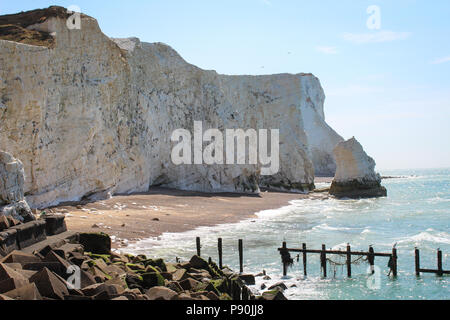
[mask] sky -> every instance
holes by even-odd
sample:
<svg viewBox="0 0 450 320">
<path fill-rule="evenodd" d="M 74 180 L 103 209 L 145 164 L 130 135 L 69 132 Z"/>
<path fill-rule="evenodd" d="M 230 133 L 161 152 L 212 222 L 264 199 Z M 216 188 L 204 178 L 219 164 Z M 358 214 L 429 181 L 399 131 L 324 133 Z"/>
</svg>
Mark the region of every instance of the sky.
<svg viewBox="0 0 450 320">
<path fill-rule="evenodd" d="M 325 109 L 326 120 L 345 140 L 355 136 L 365 148 L 366 152 L 377 161 L 377 170 L 450 167 L 450 0 L 369 0 L 220 0 L 80 1 L 44 1 L 40 0 L 14 1 L 0 0 L 0 15 L 57 5 L 68 7 L 75 4 L 84 13 L 96 18 L 103 32 L 110 37 L 126 37 L 135 36 L 146 42 L 163 42 L 173 47 L 187 61 L 204 69 L 216 71 L 223 74 L 266 74 L 310 72 L 319 78 L 326 94 Z"/>
</svg>

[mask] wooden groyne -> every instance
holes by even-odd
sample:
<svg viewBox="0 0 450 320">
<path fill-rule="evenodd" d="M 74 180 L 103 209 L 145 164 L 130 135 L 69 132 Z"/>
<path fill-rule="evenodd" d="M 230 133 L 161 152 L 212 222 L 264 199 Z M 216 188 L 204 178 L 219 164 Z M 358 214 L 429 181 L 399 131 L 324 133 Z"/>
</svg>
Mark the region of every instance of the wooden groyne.
<svg viewBox="0 0 450 320">
<path fill-rule="evenodd" d="M 277 248 L 281 256 L 283 271 L 283 276 L 287 276 L 289 267 L 294 261 L 291 257 L 290 253 L 298 253 L 297 261 L 300 261 L 300 254 L 302 257 L 303 275 L 307 277 L 308 271 L 308 255 L 314 254 L 319 255 L 320 261 L 320 268 L 322 277 L 327 278 L 327 263 L 338 264 L 329 258 L 333 256 L 338 256 L 345 257 L 345 262 L 340 265 L 346 265 L 346 271 L 348 279 L 352 277 L 352 266 L 358 262 L 363 261 L 367 261 L 373 274 L 375 269 L 375 258 L 384 258 L 388 259 L 388 266 L 390 270 L 389 275 L 395 278 L 398 276 L 398 257 L 397 248 L 394 246 L 390 252 L 376 252 L 373 246 L 369 246 L 368 251 L 353 251 L 350 244 L 347 245 L 345 250 L 337 250 L 327 249 L 324 243 L 320 249 L 309 249 L 306 243 L 303 243 L 301 248 L 289 248 L 284 241 L 281 248 Z M 437 269 L 433 269 L 421 268 L 420 263 L 420 250 L 415 247 L 415 272 L 418 277 L 423 273 L 432 273 L 441 276 L 450 274 L 450 270 L 443 270 L 443 264 L 442 251 L 437 248 Z M 244 241 L 238 238 L 237 243 L 239 263 L 239 271 L 242 275 L 244 271 L 244 265 L 243 261 L 244 255 Z M 217 244 L 219 267 L 221 270 L 223 267 L 223 242 L 222 238 L 218 238 Z M 196 243 L 197 255 L 201 256 L 201 239 L 197 236 Z M 354 256 L 358 257 L 355 261 L 351 261 Z"/>
<path fill-rule="evenodd" d="M 441 276 L 445 274 L 450 274 L 450 270 L 443 270 L 442 257 L 442 251 L 439 249 L 437 249 L 437 269 L 425 269 L 420 267 L 420 250 L 417 248 L 415 248 L 415 262 L 416 276 L 420 276 L 421 273 L 433 273 L 439 275 L 437 276 Z"/>
<path fill-rule="evenodd" d="M 244 248 L 242 239 L 238 239 L 238 243 L 239 263 L 239 272 L 242 274 L 244 272 L 243 257 L 243 252 Z M 223 242 L 222 238 L 218 238 L 218 250 L 219 264 L 219 268 L 222 269 L 223 267 L 223 248 L 222 244 Z M 201 239 L 200 237 L 196 237 L 196 247 L 197 255 L 201 257 Z"/>
<path fill-rule="evenodd" d="M 303 272 L 306 277 L 307 273 L 307 254 L 320 254 L 320 264 L 322 275 L 325 279 L 327 276 L 327 256 L 332 255 L 346 256 L 347 277 L 351 279 L 352 273 L 352 264 L 351 257 L 356 256 L 365 257 L 369 264 L 374 274 L 375 257 L 382 257 L 389 258 L 388 265 L 390 269 L 389 275 L 392 275 L 394 278 L 398 276 L 398 261 L 397 248 L 393 247 L 392 252 L 388 253 L 376 252 L 372 246 L 369 247 L 368 251 L 352 251 L 350 244 L 348 244 L 346 250 L 326 250 L 326 245 L 322 245 L 321 250 L 307 249 L 306 243 L 302 243 L 302 248 L 288 248 L 286 242 L 283 242 L 282 247 L 278 249 L 282 258 L 283 270 L 283 276 L 287 275 L 288 266 L 293 263 L 293 261 L 289 254 L 290 252 L 301 253 L 303 256 Z M 420 267 L 420 250 L 415 247 L 415 274 L 419 277 L 421 273 L 433 273 L 439 276 L 450 274 L 450 270 L 444 270 L 443 267 L 442 251 L 437 248 L 437 269 L 426 269 Z"/>
<path fill-rule="evenodd" d="M 294 262 L 288 253 L 292 252 L 301 253 L 303 256 L 303 272 L 306 277 L 307 273 L 307 254 L 320 254 L 320 265 L 322 274 L 325 279 L 327 276 L 327 256 L 332 255 L 338 255 L 347 257 L 346 258 L 347 275 L 350 279 L 352 275 L 352 256 L 366 257 L 368 262 L 373 272 L 374 269 L 375 261 L 375 257 L 388 257 L 389 261 L 388 265 L 390 266 L 392 275 L 396 277 L 398 273 L 397 270 L 397 250 L 394 246 L 391 253 L 387 253 L 375 252 L 372 246 L 370 246 L 367 252 L 361 251 L 352 251 L 350 246 L 348 243 L 346 250 L 327 250 L 325 244 L 323 244 L 321 250 L 307 249 L 306 243 L 302 243 L 302 248 L 287 248 L 287 243 L 283 241 L 282 247 L 277 250 L 281 253 L 283 268 L 283 276 L 287 275 L 288 266 Z"/>
</svg>

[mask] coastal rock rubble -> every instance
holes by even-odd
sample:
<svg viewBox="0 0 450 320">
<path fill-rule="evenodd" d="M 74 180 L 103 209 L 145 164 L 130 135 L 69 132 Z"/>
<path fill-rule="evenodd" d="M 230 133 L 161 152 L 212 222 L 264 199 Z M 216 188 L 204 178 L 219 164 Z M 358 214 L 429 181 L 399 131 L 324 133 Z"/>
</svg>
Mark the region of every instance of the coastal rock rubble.
<svg viewBox="0 0 450 320">
<path fill-rule="evenodd" d="M 77 234 L 64 241 L 59 241 L 36 250 L 33 254 L 15 250 L 4 257 L 0 257 L 0 300 L 120 300 L 286 300 L 281 290 L 276 289 L 257 296 L 247 287 L 246 282 L 254 283 L 254 277 L 246 275 L 244 279 L 227 268 L 221 269 L 213 262 L 194 255 L 189 262 L 175 263 L 167 263 L 160 259 L 152 259 L 142 255 L 136 256 L 111 252 L 105 253 L 104 248 L 95 248 L 91 246 L 97 236 L 99 243 L 104 243 L 108 236 L 101 233 Z M 90 248 L 94 252 L 87 252 L 84 248 Z"/>
<path fill-rule="evenodd" d="M 339 143 L 334 150 L 334 155 L 336 160 L 337 166 L 336 174 L 332 183 L 329 193 L 339 198 L 360 198 L 383 197 L 387 196 L 387 191 L 385 187 L 381 186 L 381 178 L 379 174 L 375 172 L 375 161 L 367 155 L 360 143 L 354 137 L 347 141 Z"/>
<path fill-rule="evenodd" d="M 234 192 L 257 193 L 260 186 L 278 190 L 305 192 L 314 189 L 314 175 L 334 175 L 335 167 L 332 151 L 335 145 L 343 140 L 326 122 L 323 108 L 325 96 L 319 80 L 310 73 L 251 76 L 229 76 L 201 69 L 188 63 L 172 48 L 162 43 L 145 43 L 136 38 L 112 39 L 102 34 L 96 19 L 81 14 L 80 30 L 67 28 L 67 9 L 60 7 L 49 8 L 0 17 L 0 35 L 0 148 L 21 159 L 27 177 L 23 189 L 32 208 L 44 208 L 64 202 L 97 199 L 111 195 L 147 191 L 150 186 L 162 186 L 184 190 L 215 192 Z M 185 129 L 193 133 L 194 121 L 202 121 L 207 129 L 279 129 L 280 149 L 280 171 L 274 176 L 260 176 L 261 165 L 174 165 L 171 160 L 172 147 L 171 134 L 175 129 Z"/>
<path fill-rule="evenodd" d="M 24 181 L 25 181 L 23 165 L 21 161 L 14 158 L 11 154 L 1 151 L 0 152 L 0 216 L 10 216 L 18 220 L 25 222 L 31 221 L 35 219 L 24 197 Z"/>
</svg>

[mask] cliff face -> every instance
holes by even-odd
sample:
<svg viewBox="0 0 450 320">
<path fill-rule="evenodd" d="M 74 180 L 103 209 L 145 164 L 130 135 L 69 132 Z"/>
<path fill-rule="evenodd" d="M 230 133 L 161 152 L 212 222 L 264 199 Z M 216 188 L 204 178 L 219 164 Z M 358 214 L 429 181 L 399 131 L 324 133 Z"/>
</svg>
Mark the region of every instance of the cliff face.
<svg viewBox="0 0 450 320">
<path fill-rule="evenodd" d="M 137 39 L 110 39 L 101 32 L 95 19 L 81 15 L 81 30 L 67 28 L 64 8 L 52 8 L 50 14 L 45 14 L 49 9 L 26 15 L 27 23 L 19 24 L 26 36 L 4 37 L 0 34 L 0 42 L 0 149 L 8 152 L 23 162 L 26 178 L 24 189 L 29 203 L 34 207 L 44 207 L 62 202 L 117 193 L 145 191 L 152 185 L 163 185 L 176 188 L 203 191 L 221 191 L 258 192 L 258 184 L 272 188 L 305 191 L 313 187 L 314 167 L 319 174 L 333 174 L 335 166 L 331 151 L 341 139 L 325 122 L 323 109 L 324 95 L 318 79 L 311 74 L 258 76 L 227 76 L 200 69 L 187 63 L 172 48 L 160 43 L 142 43 Z M 280 129 L 280 170 L 277 175 L 260 178 L 260 165 L 173 165 L 170 156 L 174 144 L 169 140 L 174 129 L 183 128 L 193 132 L 194 121 L 203 121 L 204 129 Z M 26 13 L 3 18 L 3 23 L 16 23 L 23 20 Z M 48 34 L 54 38 L 43 45 L 40 39 L 48 39 Z M 33 46 L 33 36 L 39 38 Z"/>
</svg>

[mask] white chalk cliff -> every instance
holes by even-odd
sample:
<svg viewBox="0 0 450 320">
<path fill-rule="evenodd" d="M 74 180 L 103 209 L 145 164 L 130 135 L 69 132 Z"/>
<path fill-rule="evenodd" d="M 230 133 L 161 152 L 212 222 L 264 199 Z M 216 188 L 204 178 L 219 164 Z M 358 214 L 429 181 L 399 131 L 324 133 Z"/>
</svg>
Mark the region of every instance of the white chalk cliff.
<svg viewBox="0 0 450 320">
<path fill-rule="evenodd" d="M 356 198 L 377 197 L 382 197 L 387 195 L 387 190 L 381 186 L 381 178 L 379 174 L 375 172 L 375 168 L 376 164 L 374 160 L 366 154 L 361 145 L 354 137 L 347 141 L 341 142 L 334 148 L 334 153 L 337 165 L 336 173 L 330 189 L 330 194 L 340 197 Z"/>
<path fill-rule="evenodd" d="M 95 19 L 82 14 L 80 30 L 68 28 L 66 24 L 68 16 L 64 8 L 52 7 L 48 9 L 0 17 L 0 47 L 0 150 L 6 151 L 23 162 L 26 178 L 23 189 L 31 207 L 45 207 L 63 202 L 113 194 L 146 191 L 150 186 L 159 185 L 188 190 L 206 191 L 259 192 L 259 186 L 285 190 L 306 191 L 314 188 L 314 174 L 333 175 L 336 167 L 333 157 L 333 147 L 343 139 L 326 124 L 323 107 L 325 95 L 318 79 L 310 74 L 285 74 L 258 76 L 228 76 L 200 69 L 186 62 L 170 47 L 161 43 L 145 43 L 136 38 L 122 39 L 110 39 L 102 33 Z M 170 157 L 173 144 L 170 139 L 173 130 L 183 128 L 193 132 L 193 121 L 201 121 L 210 128 L 227 129 L 280 129 L 280 171 L 277 175 L 261 178 L 259 165 L 174 165 Z M 23 36 L 11 36 L 10 28 L 15 28 L 15 33 Z"/>
</svg>

